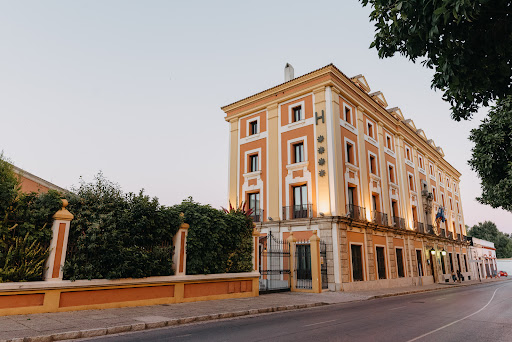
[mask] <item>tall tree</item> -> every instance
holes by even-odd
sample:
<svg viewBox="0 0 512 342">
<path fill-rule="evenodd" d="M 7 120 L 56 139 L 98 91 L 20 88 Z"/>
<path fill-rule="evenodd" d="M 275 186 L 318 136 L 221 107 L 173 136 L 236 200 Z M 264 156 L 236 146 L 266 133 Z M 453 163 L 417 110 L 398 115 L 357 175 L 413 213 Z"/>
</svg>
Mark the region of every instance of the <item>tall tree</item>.
<svg viewBox="0 0 512 342">
<path fill-rule="evenodd" d="M 452 117 L 457 121 L 470 118 L 481 105 L 486 106 L 492 101 L 512 95 L 511 79 L 512 73 L 512 0 L 361 0 L 363 6 L 371 5 L 374 9 L 369 18 L 375 22 L 376 34 L 371 46 L 377 48 L 380 58 L 391 57 L 397 52 L 414 61 L 420 59 L 425 66 L 435 70 L 431 86 L 444 92 L 443 98 L 452 105 Z"/>
<path fill-rule="evenodd" d="M 482 196 L 478 198 L 479 202 L 512 211 L 512 196 L 507 195 L 512 191 L 512 115 L 511 111 L 512 95 L 512 0 L 360 0 L 364 7 L 368 5 L 374 7 L 369 18 L 375 23 L 376 33 L 370 47 L 376 47 L 380 58 L 392 57 L 396 53 L 406 56 L 414 62 L 420 60 L 427 67 L 435 70 L 431 86 L 443 92 L 443 99 L 451 104 L 452 118 L 458 121 L 471 118 L 480 106 L 488 106 L 490 102 L 496 101 L 496 105 L 491 111 L 489 116 L 478 129 L 472 131 L 470 139 L 476 144 L 469 164 L 479 175 L 482 181 Z"/>
<path fill-rule="evenodd" d="M 489 241 L 493 242 L 495 244 L 496 252 L 496 256 L 499 258 L 508 258 L 512 257 L 512 239 L 510 235 L 502 232 L 498 230 L 498 229 L 494 222 L 488 221 L 475 225 L 468 230 L 468 236 L 470 236 Z"/>
<path fill-rule="evenodd" d="M 489 113 L 489 117 L 484 120 L 478 128 L 471 131 L 470 140 L 475 143 L 469 163 L 472 169 L 477 172 L 481 179 L 482 195 L 476 199 L 481 203 L 490 205 L 495 208 L 499 207 L 512 212 L 512 102 L 512 96 L 506 99 L 498 101 L 497 105 L 492 108 Z"/>
</svg>

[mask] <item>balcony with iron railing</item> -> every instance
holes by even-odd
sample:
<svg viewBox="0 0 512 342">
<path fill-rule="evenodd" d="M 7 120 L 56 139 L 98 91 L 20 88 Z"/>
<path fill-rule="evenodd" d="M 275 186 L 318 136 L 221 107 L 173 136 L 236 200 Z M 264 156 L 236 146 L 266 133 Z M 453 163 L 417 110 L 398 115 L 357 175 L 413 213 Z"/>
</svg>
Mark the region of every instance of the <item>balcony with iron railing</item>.
<svg viewBox="0 0 512 342">
<path fill-rule="evenodd" d="M 414 222 L 414 230 L 420 233 L 425 233 L 424 226 L 425 225 L 421 222 Z"/>
<path fill-rule="evenodd" d="M 373 211 L 372 216 L 372 222 L 379 225 L 387 226 L 389 225 L 388 221 L 388 217 L 386 213 L 382 213 L 377 211 Z"/>
<path fill-rule="evenodd" d="M 393 216 L 392 219 L 392 224 L 394 228 L 399 229 L 405 230 L 405 219 L 400 217 Z"/>
<path fill-rule="evenodd" d="M 263 222 L 264 220 L 264 210 L 260 209 L 252 209 L 252 213 L 249 215 L 253 220 L 253 222 Z"/>
<path fill-rule="evenodd" d="M 461 234 L 459 233 L 457 233 L 457 240 L 462 241 L 461 236 Z"/>
<path fill-rule="evenodd" d="M 361 221 L 366 221 L 365 208 L 361 207 L 351 204 L 347 204 L 347 217 L 348 217 L 354 220 Z"/>
<path fill-rule="evenodd" d="M 446 237 L 446 234 L 445 229 L 441 228 L 440 229 L 440 236 L 444 238 Z"/>
<path fill-rule="evenodd" d="M 449 239 L 453 239 L 453 233 L 451 231 L 447 231 L 447 236 L 445 236 Z"/>
<path fill-rule="evenodd" d="M 286 206 L 282 208 L 283 210 L 283 220 L 287 220 L 305 218 L 311 218 L 312 216 L 312 204 L 302 204 L 300 205 Z"/>
<path fill-rule="evenodd" d="M 427 228 L 426 233 L 429 234 L 433 235 L 435 234 L 434 232 L 433 225 L 429 224 L 427 224 Z"/>
</svg>

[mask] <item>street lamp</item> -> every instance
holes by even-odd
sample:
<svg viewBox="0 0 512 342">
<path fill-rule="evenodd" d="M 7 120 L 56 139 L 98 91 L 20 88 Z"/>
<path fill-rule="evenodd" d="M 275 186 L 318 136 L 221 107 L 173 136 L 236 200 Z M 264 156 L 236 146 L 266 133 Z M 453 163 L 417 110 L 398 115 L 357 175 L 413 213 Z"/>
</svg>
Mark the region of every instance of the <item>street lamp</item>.
<svg viewBox="0 0 512 342">
<path fill-rule="evenodd" d="M 430 251 L 431 255 L 435 255 L 436 253 L 435 249 L 433 247 Z"/>
<path fill-rule="evenodd" d="M 443 247 L 443 251 L 442 249 L 441 253 L 444 257 L 446 254 L 446 252 Z"/>
</svg>

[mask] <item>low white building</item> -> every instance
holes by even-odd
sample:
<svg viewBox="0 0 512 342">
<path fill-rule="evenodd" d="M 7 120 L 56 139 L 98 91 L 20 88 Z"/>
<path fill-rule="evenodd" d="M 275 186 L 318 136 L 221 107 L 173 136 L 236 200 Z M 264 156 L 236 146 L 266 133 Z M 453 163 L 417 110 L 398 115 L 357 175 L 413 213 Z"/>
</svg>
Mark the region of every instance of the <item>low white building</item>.
<svg viewBox="0 0 512 342">
<path fill-rule="evenodd" d="M 472 272 L 474 279 L 482 279 L 494 277 L 497 275 L 497 267 L 496 250 L 493 242 L 488 241 L 480 239 L 473 237 L 467 237 L 470 241 L 470 248 L 469 246 L 471 260 L 470 260 Z"/>
<path fill-rule="evenodd" d="M 507 258 L 509 259 L 497 259 L 497 263 L 498 271 L 503 271 L 507 272 L 511 277 L 512 275 L 512 258 Z"/>
</svg>

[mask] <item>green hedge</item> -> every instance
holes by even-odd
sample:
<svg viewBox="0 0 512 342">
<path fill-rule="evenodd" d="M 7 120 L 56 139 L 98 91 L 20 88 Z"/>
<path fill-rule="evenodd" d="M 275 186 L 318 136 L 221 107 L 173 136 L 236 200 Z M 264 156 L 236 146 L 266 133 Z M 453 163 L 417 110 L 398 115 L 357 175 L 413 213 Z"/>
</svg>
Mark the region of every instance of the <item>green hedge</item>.
<svg viewBox="0 0 512 342">
<path fill-rule="evenodd" d="M 80 187 L 74 191 L 76 195 L 69 197 L 69 211 L 75 216 L 71 224 L 66 261 L 64 268 L 64 278 L 73 280 L 78 279 L 97 279 L 136 278 L 171 275 L 173 250 L 172 239 L 182 221 L 177 209 L 161 206 L 156 198 L 151 198 L 141 191 L 137 194 L 124 194 L 118 186 L 103 178 L 100 174 L 94 183 L 88 184 L 82 183 Z"/>
<path fill-rule="evenodd" d="M 12 166 L 0 156 L 0 282 L 38 281 L 43 279 L 45 263 L 48 255 L 52 234 L 51 228 L 53 220 L 52 215 L 61 208 L 62 204 L 60 199 L 61 194 L 55 191 L 51 191 L 42 194 L 36 193 L 25 194 L 21 192 L 18 177 L 13 171 Z"/>
<path fill-rule="evenodd" d="M 179 211 L 184 213 L 185 222 L 190 224 L 187 241 L 187 274 L 202 274 L 248 272 L 252 270 L 252 236 L 253 226 L 252 219 L 240 211 L 233 211 L 229 213 L 215 209 L 207 205 L 200 205 L 189 198 L 176 207 Z"/>
</svg>

